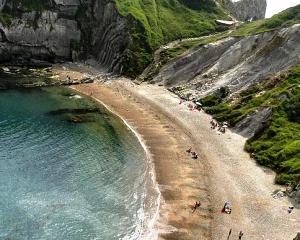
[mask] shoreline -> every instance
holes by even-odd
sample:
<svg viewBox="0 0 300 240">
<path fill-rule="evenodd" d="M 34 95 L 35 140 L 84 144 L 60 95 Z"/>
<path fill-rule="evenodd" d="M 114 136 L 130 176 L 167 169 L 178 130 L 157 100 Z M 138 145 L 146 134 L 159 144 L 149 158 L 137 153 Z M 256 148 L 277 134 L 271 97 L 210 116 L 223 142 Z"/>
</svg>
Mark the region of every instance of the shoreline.
<svg viewBox="0 0 300 240">
<path fill-rule="evenodd" d="M 230 228 L 233 230 L 233 239 L 241 229 L 248 238 L 258 240 L 264 239 L 287 240 L 295 236 L 300 226 L 296 219 L 300 216 L 299 210 L 295 210 L 292 215 L 287 215 L 286 210 L 290 204 L 286 198 L 276 200 L 271 197 L 272 192 L 281 187 L 273 184 L 274 173 L 269 170 L 258 166 L 243 149 L 243 145 L 246 139 L 230 131 L 225 134 L 221 134 L 211 130 L 209 124 L 211 117 L 203 113 L 194 113 L 188 110 L 186 106 L 178 106 L 178 97 L 173 95 L 164 88 L 145 84 L 141 86 L 136 85 L 129 81 L 122 79 L 120 81 L 116 80 L 105 83 L 96 83 L 88 85 L 73 86 L 87 93 L 93 92 L 93 97 L 98 98 L 125 119 L 129 124 L 133 124 L 138 134 L 144 139 L 144 143 L 153 157 L 156 176 L 162 196 L 158 220 L 156 224 L 160 239 L 214 239 L 218 240 L 226 237 Z M 186 146 L 192 146 L 200 156 L 200 161 L 193 161 L 185 155 Z M 233 204 L 233 213 L 230 217 L 220 213 L 223 204 L 227 199 Z M 190 209 L 196 200 L 200 200 L 202 204 L 200 210 L 192 215 Z"/>
<path fill-rule="evenodd" d="M 204 167 L 198 162 L 192 162 L 185 152 L 185 146 L 192 144 L 187 135 L 182 141 L 184 144 L 179 143 L 176 139 L 186 134 L 177 130 L 175 138 L 172 134 L 168 133 L 170 128 L 175 129 L 176 125 L 172 123 L 161 114 L 149 109 L 146 113 L 146 116 L 154 119 L 146 119 L 150 122 L 144 124 L 144 117 L 140 118 L 139 108 L 136 112 L 129 112 L 130 106 L 124 108 L 119 106 L 117 91 L 112 91 L 109 87 L 97 84 L 91 84 L 87 85 L 82 85 L 74 86 L 71 88 L 89 97 L 91 91 L 93 91 L 93 98 L 111 111 L 133 127 L 138 136 L 141 136 L 145 145 L 153 158 L 156 178 L 161 194 L 161 203 L 159 207 L 159 216 L 155 216 L 155 229 L 158 233 L 158 239 L 196 239 L 211 239 L 210 226 L 211 228 L 211 218 L 209 213 L 210 203 L 207 196 L 209 196 L 203 175 L 195 176 L 196 172 L 195 169 L 200 171 Z M 194 202 L 200 199 L 203 206 L 203 210 L 192 214 L 192 209 Z M 203 190 L 197 191 L 197 182 L 202 182 Z M 101 94 L 105 90 L 105 95 L 96 93 L 95 87 L 101 88 Z M 172 138 L 174 149 L 167 149 L 170 146 L 169 139 Z M 163 119 L 167 123 L 173 126 L 169 127 L 160 122 Z M 187 180 L 178 179 L 174 172 Z M 151 120 L 156 121 L 157 126 L 153 126 Z M 117 105 L 110 102 L 117 100 Z M 157 138 L 157 133 L 162 137 Z M 178 162 L 173 162 L 176 157 Z M 157 125 L 161 125 L 159 130 Z M 171 155 L 167 159 L 166 155 Z M 179 163 L 184 160 L 184 164 Z M 129 100 L 132 105 L 134 102 Z M 126 112 L 126 116 L 122 115 Z"/>
<path fill-rule="evenodd" d="M 141 104 L 137 99 L 132 101 L 128 99 L 123 99 L 124 95 L 119 90 L 115 91 L 108 86 L 101 85 L 96 83 L 87 85 L 77 85 L 70 88 L 93 99 L 102 105 L 119 118 L 130 128 L 141 141 L 142 146 L 146 149 L 147 155 L 152 156 L 151 166 L 153 165 L 156 182 L 159 186 L 160 198 L 160 204 L 156 216 L 152 219 L 155 229 L 159 236 L 151 239 L 196 239 L 211 239 L 211 228 L 210 205 L 209 194 L 207 190 L 208 187 L 205 178 L 202 164 L 190 162 L 191 158 L 185 154 L 186 147 L 192 144 L 187 134 L 180 127 L 180 132 L 176 123 L 171 123 L 169 119 L 161 113 L 149 109 L 146 113 L 147 117 L 152 114 L 153 119 L 148 119 L 151 121 L 144 126 L 142 117 L 140 120 L 136 113 L 131 114 L 129 107 L 125 109 L 126 115 L 124 117 L 124 112 L 120 111 L 120 105 L 114 105 L 108 102 L 120 94 L 126 105 L 138 102 L 139 108 Z M 156 138 L 156 131 L 152 129 L 152 120 L 156 121 L 158 126 L 163 130 L 162 139 L 149 143 L 154 138 Z M 203 212 L 198 211 L 192 215 L 192 209 L 194 202 L 200 199 L 203 206 Z M 168 161 L 164 163 L 164 156 L 169 154 L 173 152 L 171 157 L 167 160 L 172 161 L 175 156 L 180 161 L 172 164 Z M 197 178 L 200 183 L 201 180 L 203 189 L 199 192 L 193 178 Z M 169 138 L 171 138 L 174 145 L 175 151 L 168 149 L 169 143 Z M 179 176 L 186 178 L 185 182 L 174 176 L 173 172 L 177 172 Z M 168 132 L 170 128 L 176 131 L 176 137 L 172 136 Z M 173 126 L 169 128 L 159 121 L 163 118 L 167 124 Z M 101 92 L 106 91 L 106 94 L 97 95 L 97 89 L 101 88 Z M 203 173 L 196 177 L 195 176 L 198 170 Z M 184 140 L 180 141 L 176 140 L 184 135 Z M 129 95 L 134 99 L 138 96 Z M 181 162 L 185 161 L 185 167 Z M 183 219 L 189 220 L 186 223 Z M 174 180 L 178 183 L 173 184 Z M 155 134 L 149 137 L 150 134 Z M 93 92 L 92 96 L 89 95 Z M 203 217 L 202 221 L 199 220 Z M 171 175 L 166 177 L 165 175 Z"/>
<path fill-rule="evenodd" d="M 143 237 L 144 240 L 154 240 L 158 239 L 158 234 L 155 228 L 155 225 L 159 217 L 159 210 L 161 202 L 161 193 L 158 186 L 156 179 L 156 174 L 154 169 L 154 165 L 150 150 L 149 149 L 145 143 L 144 139 L 143 138 L 134 127 L 119 114 L 102 101 L 101 100 L 89 95 L 85 92 L 79 90 L 75 87 L 73 86 L 69 86 L 69 88 L 83 95 L 87 98 L 89 98 L 96 102 L 102 106 L 109 112 L 116 117 L 120 119 L 123 123 L 135 136 L 145 152 L 146 162 L 147 160 L 150 167 L 150 173 L 152 185 L 157 194 L 157 198 L 156 199 L 157 201 L 155 205 L 156 207 L 155 211 L 152 218 L 149 221 L 147 228 L 144 232 L 143 230 L 143 235 L 138 237 Z M 145 221 L 148 219 L 144 219 Z"/>
<path fill-rule="evenodd" d="M 143 139 L 152 157 L 157 181 L 161 195 L 161 201 L 158 220 L 155 225 L 160 239 L 169 240 L 192 240 L 196 239 L 207 240 L 218 240 L 227 238 L 229 230 L 232 229 L 232 238 L 238 238 L 238 233 L 242 230 L 245 234 L 244 238 L 254 240 L 271 239 L 276 240 L 293 239 L 300 228 L 300 209 L 295 209 L 291 215 L 286 212 L 291 204 L 286 197 L 278 199 L 271 197 L 276 190 L 283 190 L 282 186 L 274 185 L 275 173 L 270 170 L 260 166 L 244 150 L 245 138 L 228 129 L 224 135 L 210 127 L 211 116 L 203 112 L 191 111 L 188 106 L 190 102 L 180 103 L 180 98 L 163 87 L 144 83 L 137 85 L 128 79 L 120 77 L 107 77 L 104 72 L 98 71 L 92 67 L 83 65 L 69 65 L 67 69 L 63 69 L 63 74 L 71 73 L 76 77 L 89 74 L 98 76 L 95 83 L 72 86 L 76 89 L 99 100 L 129 123 Z M 233 210 L 231 215 L 222 214 L 221 210 L 225 201 L 230 201 Z M 185 152 L 191 146 L 197 153 L 200 159 L 194 160 Z M 199 199 L 202 206 L 193 214 L 192 207 Z M 55 73 L 60 74 L 60 69 Z"/>
</svg>

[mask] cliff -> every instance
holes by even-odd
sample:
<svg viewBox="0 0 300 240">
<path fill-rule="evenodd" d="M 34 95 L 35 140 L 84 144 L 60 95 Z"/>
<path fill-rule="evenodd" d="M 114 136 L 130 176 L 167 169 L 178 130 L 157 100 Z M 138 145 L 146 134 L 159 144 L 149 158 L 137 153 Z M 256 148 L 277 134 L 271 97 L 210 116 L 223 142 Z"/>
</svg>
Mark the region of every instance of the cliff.
<svg viewBox="0 0 300 240">
<path fill-rule="evenodd" d="M 36 59 L 53 62 L 58 61 L 83 60 L 89 58 L 96 58 L 101 65 L 110 71 L 126 74 L 128 76 L 135 76 L 143 70 L 151 60 L 153 51 L 163 44 L 172 40 L 209 34 L 218 31 L 224 31 L 226 27 L 217 25 L 215 20 L 228 18 L 223 8 L 212 0 L 176 0 L 148 1 L 142 0 L 136 1 L 122 0 L 47 0 L 43 1 L 35 0 L 0 0 L 0 30 L 1 34 L 0 45 L 0 62 L 14 61 L 25 63 Z"/>
<path fill-rule="evenodd" d="M 236 19 L 241 21 L 254 20 L 264 19 L 265 17 L 267 5 L 267 1 L 265 0 L 241 0 L 237 1 L 226 1 L 225 6 L 229 11 L 231 15 L 235 17 Z"/>
</svg>

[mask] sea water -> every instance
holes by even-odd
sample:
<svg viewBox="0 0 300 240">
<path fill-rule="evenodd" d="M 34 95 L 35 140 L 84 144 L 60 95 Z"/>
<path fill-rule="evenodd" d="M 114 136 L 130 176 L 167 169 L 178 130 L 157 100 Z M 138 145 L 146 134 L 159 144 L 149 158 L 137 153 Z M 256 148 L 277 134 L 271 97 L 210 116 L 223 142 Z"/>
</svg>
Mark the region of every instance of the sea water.
<svg viewBox="0 0 300 240">
<path fill-rule="evenodd" d="M 114 239 L 146 239 L 145 231 L 148 227 L 149 220 L 154 217 L 157 195 L 150 175 L 151 169 L 144 150 L 135 135 L 125 126 L 121 120 L 108 112 L 102 107 L 84 98 L 70 95 L 70 90 L 62 88 L 48 88 L 36 90 L 8 90 L 0 92 L 0 239 L 11 239 L 18 240 L 33 239 L 40 240 L 53 239 L 57 240 Z M 70 121 L 70 112 L 58 114 L 49 114 L 53 111 L 64 109 L 90 109 L 99 108 L 97 112 L 88 113 L 88 120 L 78 124 Z"/>
</svg>

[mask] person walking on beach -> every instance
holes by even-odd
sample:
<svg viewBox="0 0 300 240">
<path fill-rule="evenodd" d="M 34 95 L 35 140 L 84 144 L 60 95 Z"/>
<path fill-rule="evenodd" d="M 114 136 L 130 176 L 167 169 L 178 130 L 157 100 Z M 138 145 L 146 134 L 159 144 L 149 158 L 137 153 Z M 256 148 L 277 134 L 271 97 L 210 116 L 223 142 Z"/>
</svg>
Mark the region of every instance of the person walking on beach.
<svg viewBox="0 0 300 240">
<path fill-rule="evenodd" d="M 194 213 L 198 207 L 199 208 L 201 206 L 201 202 L 199 201 L 198 203 L 197 200 L 193 208 L 193 212 L 191 213 Z"/>
<path fill-rule="evenodd" d="M 228 240 L 229 240 L 230 237 L 232 232 L 232 229 L 230 229 L 227 239 Z"/>
<path fill-rule="evenodd" d="M 239 233 L 239 240 L 241 240 L 244 234 L 241 230 Z"/>
</svg>

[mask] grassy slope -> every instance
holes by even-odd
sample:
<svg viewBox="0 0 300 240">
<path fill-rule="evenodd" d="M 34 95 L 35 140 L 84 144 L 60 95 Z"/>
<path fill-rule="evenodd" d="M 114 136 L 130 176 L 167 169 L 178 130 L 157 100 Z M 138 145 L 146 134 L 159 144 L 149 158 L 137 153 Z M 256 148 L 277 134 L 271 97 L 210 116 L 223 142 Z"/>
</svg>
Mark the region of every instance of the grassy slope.
<svg viewBox="0 0 300 240">
<path fill-rule="evenodd" d="M 165 43 L 179 38 L 205 35 L 221 29 L 215 24 L 215 19 L 223 18 L 227 18 L 226 14 L 217 6 L 210 1 L 204 0 L 116 0 L 116 5 L 121 15 L 133 17 L 139 24 L 131 27 L 134 43 L 133 41 L 132 47 L 129 51 L 127 61 L 134 62 L 132 70 L 129 66 L 125 67 L 129 70 L 126 74 L 134 76 L 141 72 L 146 66 L 150 62 L 153 50 Z M 142 52 L 140 54 L 136 52 Z"/>
<path fill-rule="evenodd" d="M 223 39 L 227 37 L 237 37 L 256 34 L 264 32 L 271 31 L 292 25 L 300 22 L 300 5 L 293 7 L 282 12 L 268 19 L 255 21 L 250 23 L 243 24 L 238 27 L 228 34 L 228 32 L 219 34 L 212 36 L 196 41 L 184 41 L 176 48 L 167 49 L 162 53 L 165 57 L 165 62 L 177 57 L 187 50 L 197 46 L 217 41 Z"/>
<path fill-rule="evenodd" d="M 263 107 L 271 107 L 273 112 L 272 119 L 263 131 L 253 138 L 248 140 L 246 147 L 247 151 L 255 153 L 256 159 L 262 165 L 267 166 L 275 170 L 278 174 L 276 179 L 276 183 L 285 184 L 290 182 L 295 183 L 300 181 L 300 66 L 296 66 L 287 73 L 281 75 L 280 77 L 269 79 L 262 83 L 253 86 L 249 89 L 241 93 L 237 101 L 233 103 L 222 103 L 221 95 L 217 94 L 205 98 L 201 101 L 207 106 L 206 111 L 214 115 L 217 120 L 221 121 L 228 120 L 233 126 L 239 121 L 249 114 Z"/>
</svg>

